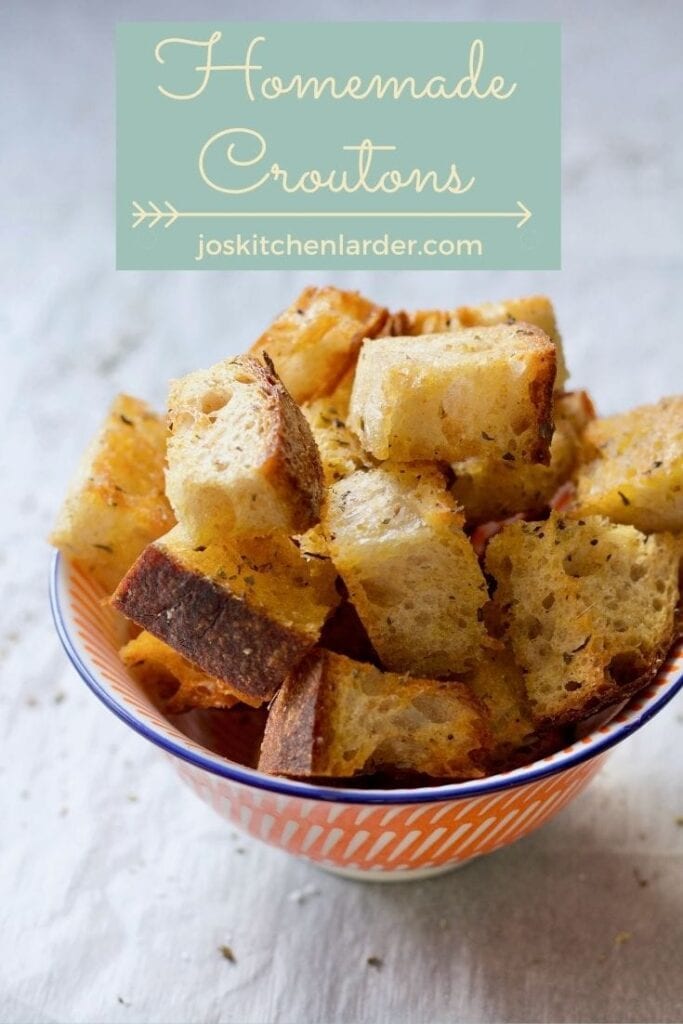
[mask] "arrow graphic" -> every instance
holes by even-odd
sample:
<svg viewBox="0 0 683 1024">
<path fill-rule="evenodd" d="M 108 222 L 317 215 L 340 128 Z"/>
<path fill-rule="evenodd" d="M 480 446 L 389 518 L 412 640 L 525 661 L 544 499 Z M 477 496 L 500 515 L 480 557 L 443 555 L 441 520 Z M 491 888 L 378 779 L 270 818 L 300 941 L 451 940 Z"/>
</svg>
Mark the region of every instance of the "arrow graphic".
<svg viewBox="0 0 683 1024">
<path fill-rule="evenodd" d="M 456 211 L 434 212 L 405 211 L 393 212 L 369 211 L 335 211 L 331 212 L 301 211 L 286 212 L 282 211 L 179 211 L 167 200 L 162 204 L 166 209 L 161 209 L 155 202 L 147 201 L 148 211 L 137 201 L 132 202 L 133 229 L 146 222 L 149 229 L 162 222 L 166 229 L 180 219 L 208 219 L 221 218 L 232 219 L 243 218 L 415 218 L 439 219 L 444 218 L 476 218 L 516 219 L 518 229 L 524 226 L 532 216 L 532 212 L 521 201 L 517 201 L 517 210 L 509 211 Z"/>
</svg>

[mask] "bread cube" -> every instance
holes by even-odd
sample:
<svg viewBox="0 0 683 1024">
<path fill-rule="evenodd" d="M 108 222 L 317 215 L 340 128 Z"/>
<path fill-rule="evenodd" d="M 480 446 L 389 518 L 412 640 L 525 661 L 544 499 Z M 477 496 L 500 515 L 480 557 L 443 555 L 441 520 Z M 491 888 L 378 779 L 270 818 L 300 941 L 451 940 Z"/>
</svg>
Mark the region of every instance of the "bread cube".
<svg viewBox="0 0 683 1024">
<path fill-rule="evenodd" d="M 414 678 L 387 673 L 372 666 L 320 649 L 312 651 L 292 672 L 278 694 L 269 713 L 258 768 L 267 773 L 304 778 L 309 777 L 347 778 L 381 771 L 415 772 L 442 779 L 464 779 L 482 776 L 482 764 L 489 737 L 486 720 L 481 707 L 464 684 Z"/>
<path fill-rule="evenodd" d="M 293 304 L 278 317 L 251 348 L 250 354 L 261 358 L 264 352 L 268 354 L 285 386 L 298 404 L 330 394 L 354 362 L 363 339 L 373 337 L 381 330 L 388 312 L 354 292 L 347 292 L 331 287 L 305 289 Z"/>
<path fill-rule="evenodd" d="M 387 465 L 355 473 L 330 487 L 323 517 L 330 553 L 384 668 L 419 676 L 438 677 L 470 669 L 481 656 L 488 639 L 480 617 L 489 594 L 476 554 L 462 528 L 463 516 L 446 488 L 445 478 L 434 465 Z"/>
<path fill-rule="evenodd" d="M 509 650 L 504 647 L 488 651 L 472 673 L 462 678 L 486 710 L 491 738 L 490 746 L 487 752 L 487 765 L 490 770 L 499 771 L 527 763 L 561 747 L 563 743 L 563 735 L 559 730 L 551 728 L 539 728 L 533 717 L 527 696 L 523 674 Z"/>
<path fill-rule="evenodd" d="M 436 460 L 455 462 L 474 457 L 548 464 L 552 431 L 552 400 L 555 369 L 555 347 L 539 328 L 519 324 L 466 329 L 448 333 L 400 338 L 382 338 L 363 345 L 356 370 L 351 399 L 349 426 L 358 436 L 364 448 L 379 460 L 411 461 Z"/>
<path fill-rule="evenodd" d="M 584 463 L 577 473 L 577 495 L 575 514 L 579 516 L 598 514 L 606 516 L 615 522 L 633 525 L 646 533 L 661 531 L 679 532 L 683 530 L 683 395 L 663 399 L 653 405 L 642 406 L 624 414 L 596 420 L 588 425 L 584 435 Z"/>
<path fill-rule="evenodd" d="M 647 537 L 631 526 L 615 525 L 600 516 L 575 520 L 553 513 L 547 521 L 533 523 L 517 522 L 507 526 L 487 544 L 486 569 L 496 581 L 493 603 L 503 635 L 524 675 L 526 690 L 535 721 L 565 724 L 628 698 L 650 680 L 665 656 L 674 637 L 678 566 L 675 542 L 669 535 Z"/>
<path fill-rule="evenodd" d="M 274 533 L 302 533 L 318 521 L 322 496 L 322 467 L 308 423 L 274 372 L 251 357 L 236 357 L 173 382 L 170 389 L 167 493 L 178 518 L 197 543 L 211 544 L 233 536 L 264 536 Z"/>
<path fill-rule="evenodd" d="M 583 431 L 594 415 L 593 405 L 586 391 L 580 391 L 556 396 L 554 402 L 554 418 L 555 428 L 550 448 L 550 465 L 531 464 L 497 458 L 475 458 L 452 464 L 455 477 L 452 491 L 464 509 L 468 523 L 473 524 L 504 519 L 521 511 L 533 517 L 545 510 L 560 487 L 571 478 L 579 458 Z"/>
<path fill-rule="evenodd" d="M 124 664 L 138 680 L 151 697 L 167 714 L 176 714 L 197 708 L 230 708 L 241 700 L 230 686 L 218 679 L 209 676 L 175 650 L 144 629 L 119 650 L 119 655 Z"/>
<path fill-rule="evenodd" d="M 249 539 L 207 546 L 197 545 L 180 524 L 145 550 L 116 590 L 111 602 L 118 610 L 171 647 L 209 675 L 221 681 L 244 700 L 256 704 L 270 700 L 291 668 L 317 641 L 327 616 L 337 606 L 336 574 L 329 559 L 306 556 L 292 539 L 280 537 Z"/>
<path fill-rule="evenodd" d="M 353 370 L 345 376 L 332 394 L 302 406 L 302 411 L 308 422 L 319 452 L 325 482 L 328 486 L 360 468 L 367 468 L 375 462 L 364 452 L 356 436 L 346 425 L 353 379 Z"/>
<path fill-rule="evenodd" d="M 166 446 L 166 427 L 164 421 L 143 402 L 127 395 L 119 395 L 111 405 L 104 423 L 84 454 L 50 538 L 51 543 L 79 564 L 107 593 L 111 593 L 142 550 L 151 542 L 169 530 L 175 521 L 164 491 L 164 465 Z"/>
<path fill-rule="evenodd" d="M 545 296 L 536 295 L 527 297 L 484 303 L 477 306 L 462 306 L 456 309 L 440 310 L 421 310 L 410 313 L 400 312 L 391 316 L 385 332 L 395 336 L 433 334 L 468 327 L 490 326 L 520 322 L 531 324 L 545 332 L 556 347 L 556 366 L 555 389 L 559 391 L 563 389 L 568 376 L 561 337 L 558 330 L 552 302 Z"/>
</svg>

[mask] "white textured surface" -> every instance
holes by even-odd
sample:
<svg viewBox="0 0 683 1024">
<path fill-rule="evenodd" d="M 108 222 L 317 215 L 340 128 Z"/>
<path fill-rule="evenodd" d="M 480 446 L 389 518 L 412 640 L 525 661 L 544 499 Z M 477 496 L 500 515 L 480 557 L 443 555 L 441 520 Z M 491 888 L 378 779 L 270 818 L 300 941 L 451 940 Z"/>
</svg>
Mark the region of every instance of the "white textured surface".
<svg viewBox="0 0 683 1024">
<path fill-rule="evenodd" d="M 167 377 L 241 349 L 311 275 L 116 274 L 113 269 L 112 27 L 115 18 L 234 17 L 237 4 L 192 2 L 106 4 L 7 1 L 2 8 L 1 62 L 0 327 L 3 427 L 0 661 L 0 1020 L 10 1022 L 208 1022 L 677 1021 L 682 1015 L 683 829 L 683 707 L 680 700 L 620 750 L 585 796 L 535 837 L 453 874 L 427 882 L 377 888 L 336 879 L 235 834 L 177 782 L 167 762 L 96 703 L 70 669 L 53 633 L 46 605 L 47 533 L 69 471 L 113 392 L 124 388 L 161 403 Z M 566 5 L 564 133 L 564 271 L 545 274 L 348 274 L 337 277 L 392 305 L 441 304 L 543 289 L 555 296 L 576 383 L 589 384 L 604 412 L 682 388 L 681 218 L 681 4 L 583 4 Z M 506 17 L 509 4 L 410 4 L 364 3 L 364 16 Z M 341 17 L 344 3 L 289 4 L 288 15 Z M 515 17 L 561 18 L 557 3 L 518 3 Z M 284 7 L 254 2 L 248 14 L 268 18 Z M 234 949 L 236 965 L 217 952 L 223 942 Z"/>
</svg>

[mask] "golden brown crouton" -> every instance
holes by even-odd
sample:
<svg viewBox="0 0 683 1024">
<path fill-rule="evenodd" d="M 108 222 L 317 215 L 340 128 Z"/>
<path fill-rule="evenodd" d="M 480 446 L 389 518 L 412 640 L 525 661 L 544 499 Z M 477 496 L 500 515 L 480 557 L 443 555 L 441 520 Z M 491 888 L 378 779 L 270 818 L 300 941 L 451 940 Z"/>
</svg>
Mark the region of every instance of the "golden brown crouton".
<svg viewBox="0 0 683 1024">
<path fill-rule="evenodd" d="M 349 425 L 364 446 L 376 459 L 402 461 L 439 460 L 454 462 L 476 457 L 547 463 L 552 432 L 552 400 L 555 369 L 555 348 L 542 331 L 526 324 L 465 329 L 450 333 L 400 338 L 383 338 L 364 344 L 358 361 L 351 398 Z"/>
<path fill-rule="evenodd" d="M 329 560 L 305 556 L 289 538 L 245 539 L 239 543 L 206 546 L 196 545 L 179 525 L 145 550 L 114 593 L 112 603 L 119 611 L 182 654 L 185 658 L 253 703 L 269 701 L 289 670 L 317 640 L 326 618 L 340 600 L 335 587 L 336 574 Z"/>
<path fill-rule="evenodd" d="M 465 671 L 476 664 L 488 639 L 480 617 L 488 596 L 485 582 L 476 554 L 462 528 L 463 516 L 446 488 L 444 475 L 435 466 L 389 464 L 352 474 L 330 487 L 323 517 L 330 553 L 384 667 L 421 676 L 437 677 Z"/>
<path fill-rule="evenodd" d="M 170 529 L 175 519 L 164 492 L 164 465 L 166 446 L 165 422 L 142 401 L 120 394 L 113 402 L 102 427 L 84 454 L 50 538 L 51 543 L 73 559 L 110 594 L 140 553 L 149 543 Z"/>
<path fill-rule="evenodd" d="M 535 721 L 561 723 L 572 721 L 629 697 L 649 681 L 667 652 L 674 635 L 674 615 L 678 596 L 676 548 L 669 535 L 646 537 L 631 526 L 614 525 L 602 517 L 573 520 L 553 513 L 547 521 L 532 523 L 517 522 L 505 527 L 488 545 L 485 566 L 496 582 L 493 604 L 502 633 L 524 675 L 526 689 Z"/>
<path fill-rule="evenodd" d="M 624 414 L 596 420 L 588 425 L 584 435 L 584 463 L 577 473 L 577 496 L 574 514 L 581 516 L 597 514 L 604 515 L 616 522 L 630 524 L 645 532 L 669 531 L 676 532 L 683 530 L 683 395 L 663 399 L 654 405 L 642 406 Z"/>
<path fill-rule="evenodd" d="M 179 520 L 197 543 L 220 542 L 232 536 L 264 536 L 274 533 L 302 533 L 318 521 L 323 488 L 322 469 L 315 443 L 305 418 L 272 370 L 250 357 L 236 357 L 173 382 L 170 389 L 167 493 Z"/>
<path fill-rule="evenodd" d="M 484 751 L 490 741 L 484 712 L 465 684 L 399 676 L 328 651 L 314 650 L 295 668 L 279 692 L 270 711 L 258 768 L 267 773 L 299 777 L 345 778 L 385 770 L 420 773 L 443 779 L 467 779 L 481 776 Z"/>
<path fill-rule="evenodd" d="M 264 350 L 272 360 L 283 383 L 298 404 L 330 394 L 353 363 L 364 338 L 371 338 L 380 332 L 388 312 L 354 292 L 347 292 L 331 287 L 320 288 L 310 287 L 303 291 L 296 301 L 278 317 L 250 349 L 250 354 L 261 358 Z"/>
<path fill-rule="evenodd" d="M 128 642 L 119 652 L 122 661 L 140 682 L 152 699 L 159 703 L 167 714 L 176 714 L 197 708 L 230 708 L 242 699 L 230 686 L 221 680 L 209 676 L 171 647 L 148 632 L 143 630 L 138 636 Z"/>
</svg>

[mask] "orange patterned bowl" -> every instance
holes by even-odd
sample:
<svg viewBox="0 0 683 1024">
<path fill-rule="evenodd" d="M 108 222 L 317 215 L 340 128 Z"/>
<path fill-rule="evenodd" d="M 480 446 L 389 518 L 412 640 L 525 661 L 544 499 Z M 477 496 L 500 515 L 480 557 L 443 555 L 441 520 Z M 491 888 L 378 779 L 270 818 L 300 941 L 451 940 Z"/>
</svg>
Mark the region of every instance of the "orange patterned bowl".
<svg viewBox="0 0 683 1024">
<path fill-rule="evenodd" d="M 154 706 L 117 658 L 117 649 L 125 639 L 123 621 L 101 601 L 103 595 L 79 569 L 56 554 L 52 569 L 50 595 L 56 628 L 71 662 L 97 697 L 121 719 L 168 755 L 181 778 L 225 819 L 255 837 L 327 869 L 352 877 L 384 881 L 424 877 L 442 872 L 507 845 L 539 828 L 586 788 L 612 747 L 650 720 L 683 685 L 683 643 L 679 642 L 651 685 L 606 722 L 561 751 L 522 768 L 471 782 L 407 789 L 371 789 L 331 787 L 270 777 L 252 768 L 263 724 L 261 713 L 252 711 L 196 712 L 168 719 Z"/>
</svg>

